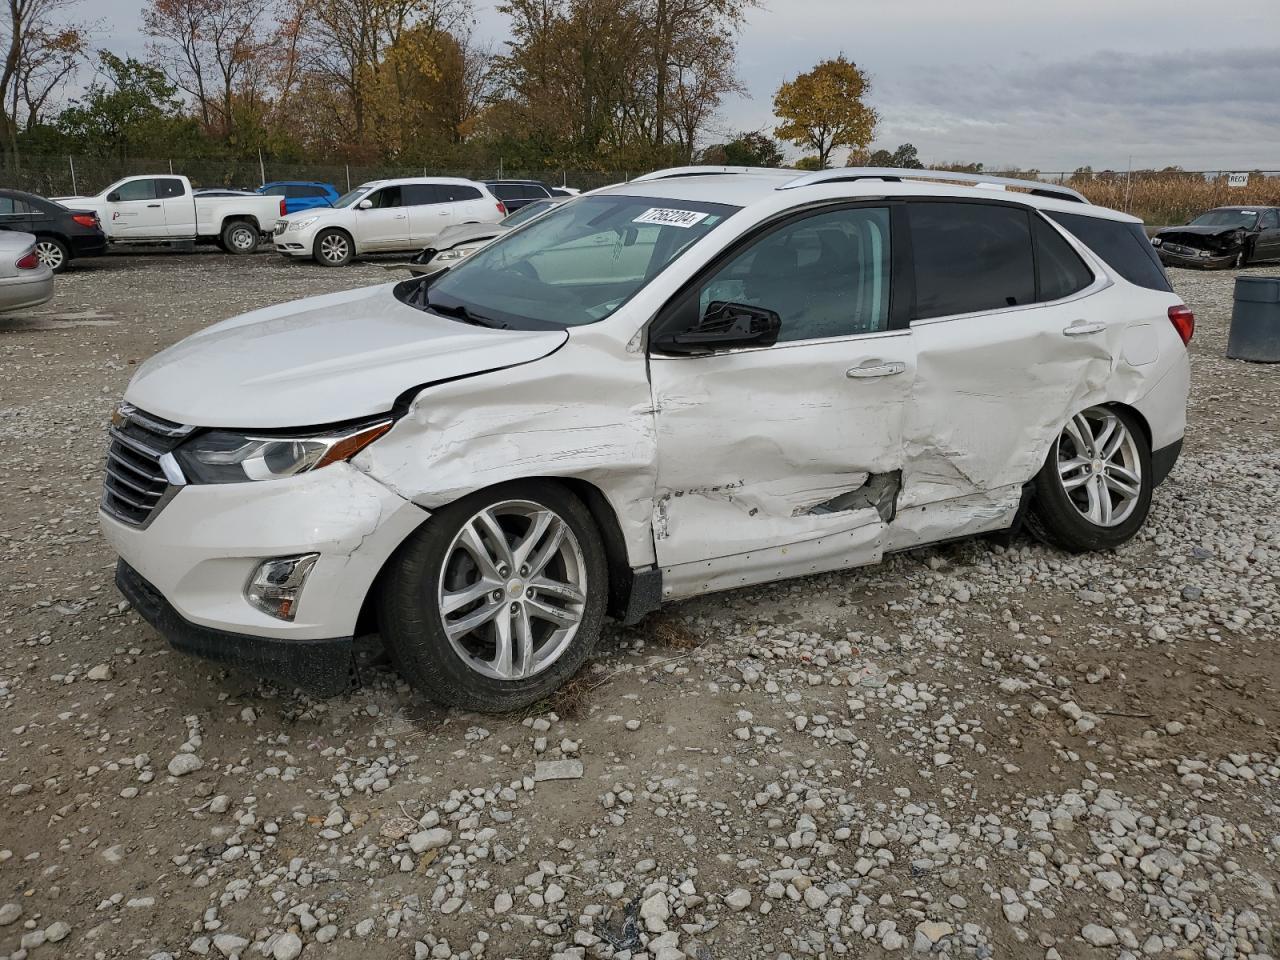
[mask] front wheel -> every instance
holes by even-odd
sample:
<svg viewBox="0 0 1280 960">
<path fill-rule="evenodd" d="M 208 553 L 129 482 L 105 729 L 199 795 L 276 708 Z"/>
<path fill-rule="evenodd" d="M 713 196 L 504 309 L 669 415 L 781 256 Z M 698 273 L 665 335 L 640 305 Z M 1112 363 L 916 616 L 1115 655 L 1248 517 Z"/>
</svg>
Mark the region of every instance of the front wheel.
<svg viewBox="0 0 1280 960">
<path fill-rule="evenodd" d="M 1042 539 L 1072 553 L 1116 548 L 1131 539 L 1147 518 L 1153 487 L 1149 444 L 1134 414 L 1123 409 L 1098 406 L 1086 409 L 1070 418 L 1054 443 L 1034 483 L 1035 498 L 1029 517 L 1029 527 Z"/>
<path fill-rule="evenodd" d="M 383 578 L 378 598 L 382 636 L 398 669 L 415 687 L 435 701 L 481 712 L 502 712 L 526 707 L 549 695 L 578 670 L 599 638 L 608 592 L 608 576 L 602 541 L 589 511 L 576 496 L 557 484 L 544 481 L 517 481 L 474 494 L 436 512 L 397 552 Z"/>
<path fill-rule="evenodd" d="M 319 233 L 314 241 L 313 254 L 315 260 L 322 265 L 333 267 L 343 266 L 350 262 L 354 254 L 352 238 L 344 231 L 336 229 L 329 229 Z"/>
<path fill-rule="evenodd" d="M 45 236 L 38 239 L 35 246 L 35 251 L 40 262 L 50 268 L 52 272 L 56 274 L 62 272 L 67 266 L 70 260 L 69 249 L 57 238 Z"/>
</svg>

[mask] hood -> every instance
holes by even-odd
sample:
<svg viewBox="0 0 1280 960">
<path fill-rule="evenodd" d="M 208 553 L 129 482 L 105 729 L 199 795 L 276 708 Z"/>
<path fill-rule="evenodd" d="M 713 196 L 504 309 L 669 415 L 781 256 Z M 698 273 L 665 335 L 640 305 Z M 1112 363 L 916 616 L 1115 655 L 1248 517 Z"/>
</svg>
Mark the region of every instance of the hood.
<svg viewBox="0 0 1280 960">
<path fill-rule="evenodd" d="M 509 228 L 496 223 L 474 223 L 454 225 L 444 228 L 431 242 L 429 246 L 437 250 L 445 250 L 468 241 L 493 238 L 508 231 Z"/>
<path fill-rule="evenodd" d="M 1201 226 L 1185 225 L 1181 226 L 1164 228 L 1156 232 L 1155 236 L 1165 239 L 1175 239 L 1175 235 L 1181 235 L 1185 237 L 1215 237 L 1242 232 L 1247 232 L 1245 228 L 1240 226 Z"/>
<path fill-rule="evenodd" d="M 257 429 L 322 425 L 387 412 L 401 393 L 415 386 L 464 377 L 534 360 L 552 353 L 568 339 L 567 331 L 511 331 L 478 327 L 406 306 L 394 298 L 393 283 L 281 304 L 233 318 L 186 338 L 141 364 L 124 397 L 142 410 L 175 422 L 200 426 Z"/>
</svg>

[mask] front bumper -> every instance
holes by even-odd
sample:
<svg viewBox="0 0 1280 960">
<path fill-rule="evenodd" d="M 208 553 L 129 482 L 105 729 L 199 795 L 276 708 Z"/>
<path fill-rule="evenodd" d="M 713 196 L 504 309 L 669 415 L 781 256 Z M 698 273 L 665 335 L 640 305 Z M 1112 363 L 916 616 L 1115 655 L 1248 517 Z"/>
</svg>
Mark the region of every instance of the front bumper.
<svg viewBox="0 0 1280 960">
<path fill-rule="evenodd" d="M 428 517 L 427 512 L 345 462 L 296 477 L 253 483 L 181 486 L 145 527 L 132 525 L 99 511 L 102 530 L 124 563 L 171 609 L 176 622 L 199 632 L 204 641 L 182 647 L 207 656 L 250 664 L 258 661 L 242 652 L 244 645 L 280 643 L 323 646 L 355 634 L 358 616 L 380 570 L 399 544 Z M 274 618 L 249 603 L 244 591 L 258 565 L 265 559 L 308 553 L 320 554 L 301 593 L 293 622 Z M 211 651 L 230 634 L 236 652 L 220 657 Z M 157 625 L 172 641 L 173 635 Z"/>
<path fill-rule="evenodd" d="M 1227 269 L 1235 266 L 1239 251 L 1235 251 L 1217 256 L 1203 257 L 1171 251 L 1162 246 L 1156 248 L 1160 260 L 1166 266 L 1206 269 Z"/>
<path fill-rule="evenodd" d="M 194 624 L 182 617 L 160 592 L 121 558 L 117 563 L 115 582 L 120 592 L 143 618 L 178 650 L 230 666 L 249 674 L 291 687 L 300 687 L 317 696 L 332 696 L 344 692 L 354 684 L 353 636 L 316 640 L 274 639 L 228 632 Z"/>
</svg>

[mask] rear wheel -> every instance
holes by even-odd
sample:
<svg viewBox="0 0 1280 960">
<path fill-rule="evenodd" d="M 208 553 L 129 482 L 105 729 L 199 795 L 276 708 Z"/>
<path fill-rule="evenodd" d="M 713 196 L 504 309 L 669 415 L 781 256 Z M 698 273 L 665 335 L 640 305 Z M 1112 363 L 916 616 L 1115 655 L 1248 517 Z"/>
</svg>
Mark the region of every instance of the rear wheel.
<svg viewBox="0 0 1280 960">
<path fill-rule="evenodd" d="M 383 639 L 401 672 L 419 690 L 436 701 L 477 711 L 498 712 L 523 708 L 549 695 L 580 668 L 599 638 L 607 594 L 607 569 L 601 539 L 587 508 L 565 488 L 547 481 L 518 481 L 475 494 L 438 511 L 399 550 L 385 573 L 378 598 Z"/>
<path fill-rule="evenodd" d="M 228 223 L 224 226 L 219 238 L 220 246 L 227 252 L 233 254 L 250 254 L 256 251 L 260 240 L 260 234 L 256 226 L 245 220 L 236 220 Z"/>
<path fill-rule="evenodd" d="M 1130 540 L 1148 515 L 1153 485 L 1149 445 L 1135 416 L 1126 410 L 1096 405 L 1073 416 L 1063 428 L 1034 482 L 1035 498 L 1028 521 L 1033 532 L 1051 544 L 1073 552 L 1112 549 Z"/>
<path fill-rule="evenodd" d="M 70 261 L 70 254 L 66 245 L 56 238 L 48 236 L 41 236 L 36 242 L 35 251 L 41 263 L 47 266 L 55 273 L 60 273 L 66 268 Z"/>
<path fill-rule="evenodd" d="M 352 238 L 345 231 L 337 229 L 328 229 L 319 233 L 314 241 L 313 254 L 315 260 L 322 265 L 333 267 L 343 266 L 350 262 L 354 254 Z"/>
</svg>

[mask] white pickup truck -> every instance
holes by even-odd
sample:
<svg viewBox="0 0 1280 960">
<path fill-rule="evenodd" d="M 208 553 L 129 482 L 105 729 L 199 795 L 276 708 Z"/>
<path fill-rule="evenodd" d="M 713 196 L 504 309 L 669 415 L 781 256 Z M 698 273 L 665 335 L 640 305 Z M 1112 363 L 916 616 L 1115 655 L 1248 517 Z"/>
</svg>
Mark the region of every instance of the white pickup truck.
<svg viewBox="0 0 1280 960">
<path fill-rule="evenodd" d="M 129 176 L 114 183 L 95 196 L 56 198 L 59 202 L 97 213 L 107 236 L 112 243 L 147 243 L 188 241 L 213 242 L 229 253 L 246 254 L 256 251 L 263 233 L 270 231 L 276 220 L 285 214 L 285 200 L 281 197 L 250 194 L 202 196 L 195 194 L 187 177 L 169 175 Z"/>
</svg>

